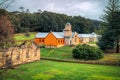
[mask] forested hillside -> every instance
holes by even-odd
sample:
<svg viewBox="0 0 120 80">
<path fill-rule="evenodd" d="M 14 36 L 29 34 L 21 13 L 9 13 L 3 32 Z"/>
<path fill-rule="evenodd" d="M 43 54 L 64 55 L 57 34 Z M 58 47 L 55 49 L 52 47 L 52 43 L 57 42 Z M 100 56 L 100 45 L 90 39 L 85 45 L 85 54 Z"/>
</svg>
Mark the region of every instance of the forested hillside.
<svg viewBox="0 0 120 80">
<path fill-rule="evenodd" d="M 70 22 L 72 25 L 72 30 L 77 32 L 80 33 L 89 33 L 93 32 L 100 33 L 100 23 L 102 23 L 102 22 L 95 20 L 87 19 L 83 17 L 79 16 L 68 16 L 64 14 L 55 13 L 46 11 L 40 12 L 31 13 L 29 12 L 23 12 L 16 11 L 12 12 L 9 12 L 10 17 L 13 24 L 15 28 L 15 32 L 17 33 L 29 31 L 36 32 L 43 32 L 56 31 L 60 32 L 58 31 L 63 31 L 65 23 Z"/>
</svg>

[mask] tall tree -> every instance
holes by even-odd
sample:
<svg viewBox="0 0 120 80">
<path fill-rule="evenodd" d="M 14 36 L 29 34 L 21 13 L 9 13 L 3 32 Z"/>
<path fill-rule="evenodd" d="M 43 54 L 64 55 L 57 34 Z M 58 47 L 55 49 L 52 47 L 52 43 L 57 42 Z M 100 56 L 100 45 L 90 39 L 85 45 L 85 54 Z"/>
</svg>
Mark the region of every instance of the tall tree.
<svg viewBox="0 0 120 80">
<path fill-rule="evenodd" d="M 14 33 L 14 29 L 8 17 L 7 13 L 8 12 L 3 9 L 0 9 L 0 48 L 3 48 L 1 49 L 6 48 L 7 48 L 11 46 L 13 43 L 13 39 L 12 34 Z"/>
<path fill-rule="evenodd" d="M 21 10 L 19 11 L 24 12 L 25 8 L 21 6 L 21 7 L 18 8 Z"/>
<path fill-rule="evenodd" d="M 98 45 L 99 45 L 101 49 L 111 49 L 116 48 L 116 52 L 119 53 L 120 51 L 119 52 L 119 47 L 120 43 L 119 45 L 120 39 L 120 4 L 119 0 L 109 0 L 108 5 L 107 7 L 106 5 L 106 8 L 105 13 L 106 13 L 103 18 L 103 19 L 107 24 L 107 28 L 103 34 L 101 39 L 99 41 Z"/>
</svg>

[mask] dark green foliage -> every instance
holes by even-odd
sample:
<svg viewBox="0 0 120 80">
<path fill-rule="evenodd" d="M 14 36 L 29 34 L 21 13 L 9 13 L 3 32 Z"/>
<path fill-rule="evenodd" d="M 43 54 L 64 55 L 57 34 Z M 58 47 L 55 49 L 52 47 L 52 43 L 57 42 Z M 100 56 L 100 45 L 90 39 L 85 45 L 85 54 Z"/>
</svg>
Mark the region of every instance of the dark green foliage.
<svg viewBox="0 0 120 80">
<path fill-rule="evenodd" d="M 65 24 L 65 23 L 70 22 L 72 25 L 72 29 L 73 31 L 77 31 L 79 33 L 85 33 L 98 32 L 100 23 L 100 21 L 87 19 L 83 17 L 79 16 L 73 16 L 75 17 L 65 15 L 65 14 L 54 13 L 46 11 L 34 13 L 29 13 L 14 11 L 16 12 L 11 12 L 9 13 L 12 21 L 15 27 L 15 31 L 18 33 L 21 32 L 25 32 L 27 28 L 31 33 L 31 31 L 34 32 L 43 32 L 56 31 L 58 32 L 63 31 Z"/>
<path fill-rule="evenodd" d="M 99 37 L 99 42 L 97 44 L 99 45 L 100 49 L 104 50 L 107 49 L 112 49 L 114 46 L 115 45 L 114 42 L 112 34 L 112 32 L 110 33 L 109 31 L 107 32 L 100 38 Z"/>
<path fill-rule="evenodd" d="M 26 30 L 25 35 L 27 38 L 28 36 L 29 38 L 30 34 L 28 30 Z"/>
<path fill-rule="evenodd" d="M 79 45 L 74 48 L 72 53 L 74 58 L 78 59 L 87 60 L 95 60 L 99 59 L 103 57 L 103 52 L 98 48 L 84 44 L 83 45 Z"/>
<path fill-rule="evenodd" d="M 3 9 L 0 9 L 0 16 L 5 16 L 9 13 L 5 10 Z"/>
<path fill-rule="evenodd" d="M 106 13 L 103 18 L 104 18 L 104 20 L 107 24 L 109 26 L 105 26 L 107 27 L 105 31 L 104 29 L 104 32 L 101 38 L 98 43 L 98 46 L 103 50 L 109 49 L 113 49 L 116 48 L 116 52 L 119 53 L 120 51 L 120 46 L 119 48 L 120 44 L 120 0 L 109 0 L 108 5 L 106 8 L 105 13 L 106 11 Z"/>
</svg>

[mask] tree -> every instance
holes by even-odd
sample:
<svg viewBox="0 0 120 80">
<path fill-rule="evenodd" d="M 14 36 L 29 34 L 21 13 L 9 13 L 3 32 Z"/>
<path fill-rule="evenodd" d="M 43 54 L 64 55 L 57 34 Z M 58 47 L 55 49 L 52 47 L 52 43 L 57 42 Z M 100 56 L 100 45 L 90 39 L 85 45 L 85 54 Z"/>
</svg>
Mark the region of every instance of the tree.
<svg viewBox="0 0 120 80">
<path fill-rule="evenodd" d="M 3 48 L 1 49 L 10 47 L 13 43 L 13 39 L 12 34 L 14 33 L 14 29 L 9 19 L 7 13 L 8 15 L 7 11 L 3 10 L 5 9 L 0 9 L 0 48 Z"/>
<path fill-rule="evenodd" d="M 37 13 L 42 13 L 42 10 L 40 9 L 38 9 Z"/>
<path fill-rule="evenodd" d="M 11 21 L 12 21 L 15 28 L 15 32 L 25 32 L 27 28 L 28 29 L 30 30 L 28 31 L 40 32 L 38 31 L 43 32 L 49 32 L 50 30 L 55 31 L 59 31 L 57 32 L 63 31 L 65 23 L 68 22 L 70 22 L 72 25 L 72 29 L 73 31 L 77 31 L 79 33 L 91 33 L 95 31 L 98 32 L 100 29 L 100 23 L 102 23 L 102 22 L 95 20 L 86 19 L 86 18 L 79 16 L 68 16 L 64 14 L 55 13 L 46 11 L 40 12 L 31 13 L 27 13 L 25 9 L 22 7 L 20 8 L 23 10 L 20 10 L 21 12 L 18 11 L 10 12 L 9 13 L 11 17 Z M 100 31 L 99 33 L 101 33 Z"/>
<path fill-rule="evenodd" d="M 24 7 L 19 7 L 20 11 L 23 12 L 24 12 L 25 7 L 24 9 Z"/>
<path fill-rule="evenodd" d="M 30 10 L 28 9 L 26 9 L 26 13 L 30 13 Z"/>
<path fill-rule="evenodd" d="M 111 31 L 113 32 L 112 36 L 114 37 L 114 41 L 116 48 L 116 52 L 119 53 L 120 51 L 120 11 L 116 11 L 118 12 L 114 12 L 113 18 L 114 16 L 113 21 L 113 23 L 111 24 L 115 25 L 114 29 Z"/>
<path fill-rule="evenodd" d="M 99 45 L 101 49 L 111 49 L 116 48 L 116 52 L 119 53 L 120 51 L 119 52 L 120 38 L 120 4 L 119 0 L 109 0 L 108 5 L 106 8 L 105 13 L 106 13 L 103 18 L 104 22 L 105 21 L 107 25 L 107 27 L 105 31 L 102 36 L 102 37 L 99 41 L 98 45 Z"/>
<path fill-rule="evenodd" d="M 9 7 L 14 1 L 15 3 L 15 0 L 0 0 L 0 8 L 5 9 Z"/>
</svg>

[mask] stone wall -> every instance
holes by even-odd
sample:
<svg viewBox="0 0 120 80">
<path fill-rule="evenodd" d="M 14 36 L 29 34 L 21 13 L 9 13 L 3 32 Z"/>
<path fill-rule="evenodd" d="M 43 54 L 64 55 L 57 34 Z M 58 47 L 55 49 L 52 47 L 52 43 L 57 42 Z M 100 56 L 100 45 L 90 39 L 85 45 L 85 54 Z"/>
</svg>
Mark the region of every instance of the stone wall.
<svg viewBox="0 0 120 80">
<path fill-rule="evenodd" d="M 0 51 L 0 68 L 1 66 L 6 67 L 10 64 L 10 66 L 12 62 L 12 65 L 24 64 L 25 63 L 32 62 L 38 60 L 40 60 L 40 48 L 35 45 L 34 43 L 28 43 L 30 44 L 26 43 L 23 43 L 25 44 L 18 46 L 20 47 L 16 46 L 18 47 L 12 47 L 6 50 L 2 51 Z"/>
</svg>

